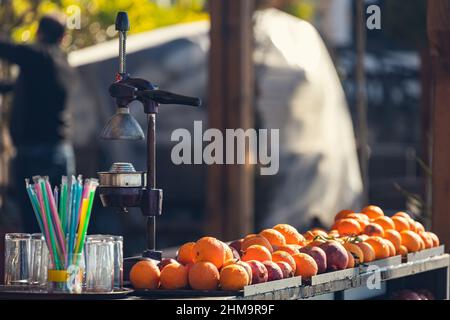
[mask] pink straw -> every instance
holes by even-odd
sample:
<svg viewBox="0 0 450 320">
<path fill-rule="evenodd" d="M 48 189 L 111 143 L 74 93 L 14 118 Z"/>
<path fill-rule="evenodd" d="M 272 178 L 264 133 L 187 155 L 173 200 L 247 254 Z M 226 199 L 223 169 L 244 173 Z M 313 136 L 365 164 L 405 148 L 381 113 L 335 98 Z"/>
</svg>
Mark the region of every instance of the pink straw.
<svg viewBox="0 0 450 320">
<path fill-rule="evenodd" d="M 49 233 L 46 215 L 45 213 L 45 209 L 43 201 L 42 194 L 39 183 L 34 183 L 36 193 L 38 198 L 40 207 L 41 207 L 42 217 L 44 227 L 45 237 L 51 258 L 51 259 L 55 264 L 55 261 L 52 248 L 50 235 Z"/>
<path fill-rule="evenodd" d="M 51 211 L 53 218 L 55 230 L 57 234 L 58 240 L 59 240 L 62 252 L 62 256 L 64 257 L 66 256 L 65 245 L 64 236 L 63 236 L 61 224 L 56 206 L 55 199 L 54 199 L 50 184 L 48 180 L 49 179 L 45 179 L 45 185 L 47 192 L 48 197 L 50 204 Z"/>
</svg>

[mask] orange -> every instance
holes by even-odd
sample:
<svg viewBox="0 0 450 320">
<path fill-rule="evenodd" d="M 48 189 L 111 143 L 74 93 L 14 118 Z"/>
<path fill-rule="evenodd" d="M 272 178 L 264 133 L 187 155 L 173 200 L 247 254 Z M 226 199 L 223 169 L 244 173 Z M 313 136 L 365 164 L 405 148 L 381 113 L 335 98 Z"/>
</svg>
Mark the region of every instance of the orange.
<svg viewBox="0 0 450 320">
<path fill-rule="evenodd" d="M 421 231 L 422 232 L 418 232 L 419 235 L 422 239 L 423 240 L 425 245 L 425 249 L 429 249 L 433 247 L 433 240 L 429 234 L 425 232 Z"/>
<path fill-rule="evenodd" d="M 360 218 L 356 220 L 358 221 L 360 225 L 362 230 L 364 230 L 364 229 L 370 222 L 366 216 L 367 219 L 362 219 Z"/>
<path fill-rule="evenodd" d="M 347 267 L 347 269 L 354 268 L 355 266 L 355 259 L 350 251 L 347 250 L 346 253 L 347 251 L 348 261 L 346 269 Z"/>
<path fill-rule="evenodd" d="M 409 230 L 409 223 L 407 219 L 407 218 L 400 216 L 393 216 L 392 219 L 395 225 L 395 229 L 399 232 L 401 232 L 405 230 Z"/>
<path fill-rule="evenodd" d="M 348 235 L 357 235 L 361 233 L 362 229 L 360 224 L 357 220 L 353 219 L 349 219 L 345 218 L 340 220 L 336 222 L 336 229 L 339 233 L 339 234 L 343 236 Z"/>
<path fill-rule="evenodd" d="M 399 254 L 403 257 L 407 255 L 408 254 L 408 250 L 405 246 L 401 245 L 399 250 L 398 251 Z"/>
<path fill-rule="evenodd" d="M 425 243 L 421 237 L 419 236 L 417 239 L 419 240 L 419 244 L 420 246 L 419 251 L 421 251 L 425 249 Z"/>
<path fill-rule="evenodd" d="M 196 242 L 194 246 L 195 258 L 195 262 L 205 261 L 206 262 L 210 262 L 214 264 L 218 269 L 222 266 L 225 260 L 226 255 L 224 246 L 221 241 L 217 240 L 216 238 L 210 237 L 203 237 Z"/>
<path fill-rule="evenodd" d="M 269 260 L 272 260 L 271 254 L 269 250 L 265 247 L 260 245 L 252 245 L 244 251 L 244 253 L 241 259 L 242 261 L 246 261 L 255 260 L 262 262 Z"/>
<path fill-rule="evenodd" d="M 222 242 L 222 244 L 224 248 L 225 252 L 225 256 L 224 261 L 231 260 L 229 259 L 234 259 L 233 253 L 231 249 L 227 244 Z"/>
<path fill-rule="evenodd" d="M 209 262 L 201 261 L 202 262 L 197 262 L 192 265 L 189 270 L 188 277 L 189 283 L 192 289 L 197 290 L 216 290 L 219 284 L 219 271 L 213 263 Z"/>
<path fill-rule="evenodd" d="M 190 242 L 183 244 L 179 249 L 177 255 L 177 259 L 180 263 L 185 264 L 194 263 L 195 261 L 195 255 L 194 248 L 195 242 Z"/>
<path fill-rule="evenodd" d="M 411 219 L 411 216 L 405 212 L 396 212 L 398 213 L 394 214 L 394 218 L 395 216 L 399 216 L 408 219 L 406 220 Z"/>
<path fill-rule="evenodd" d="M 160 275 L 160 280 L 162 289 L 167 289 L 174 290 L 186 288 L 188 285 L 188 268 L 180 264 L 175 263 L 171 263 L 164 267 Z"/>
<path fill-rule="evenodd" d="M 416 221 L 412 219 L 407 219 L 409 224 L 410 230 L 416 232 L 417 232 L 417 230 Z"/>
<path fill-rule="evenodd" d="M 294 259 L 296 264 L 296 268 L 295 275 L 297 276 L 301 276 L 307 278 L 317 275 L 318 271 L 318 267 L 316 262 L 315 261 L 312 257 L 308 255 L 303 253 L 300 253 L 293 256 Z"/>
<path fill-rule="evenodd" d="M 149 260 L 143 260 L 136 263 L 132 268 L 130 272 L 130 279 L 131 283 L 135 289 L 158 289 L 160 282 L 160 271 L 157 265 L 153 261 Z"/>
<path fill-rule="evenodd" d="M 400 233 L 402 238 L 402 245 L 404 245 L 408 250 L 408 252 L 415 252 L 420 250 L 422 240 L 420 236 L 414 232 L 409 230 L 405 230 Z"/>
<path fill-rule="evenodd" d="M 246 237 L 242 243 L 241 248 L 242 251 L 246 251 L 248 247 L 252 246 L 253 245 L 260 245 L 265 247 L 270 251 L 268 252 L 273 252 L 273 248 L 272 246 L 266 238 L 260 235 L 255 235 L 251 237 Z"/>
<path fill-rule="evenodd" d="M 246 240 L 251 238 L 257 236 L 257 234 L 250 234 L 246 236 L 243 240 Z"/>
<path fill-rule="evenodd" d="M 352 214 L 356 213 L 352 210 L 341 210 L 341 211 L 337 213 L 335 217 L 335 221 L 346 218 L 348 214 Z"/>
<path fill-rule="evenodd" d="M 284 251 L 291 255 L 292 255 L 300 253 L 299 250 L 299 249 L 292 245 L 287 245 L 283 246 L 277 247 L 277 251 Z"/>
<path fill-rule="evenodd" d="M 400 250 L 401 242 L 401 236 L 399 232 L 395 230 L 388 230 L 386 231 L 385 232 L 385 236 L 384 238 L 388 240 L 393 244 L 396 251 L 398 251 Z"/>
<path fill-rule="evenodd" d="M 363 233 L 370 236 L 377 236 L 384 237 L 384 229 L 379 225 L 375 223 L 369 223 L 364 229 Z"/>
<path fill-rule="evenodd" d="M 372 246 L 368 243 L 364 242 L 360 242 L 355 244 L 360 248 L 364 255 L 364 261 L 365 263 L 370 262 L 375 260 L 375 251 Z"/>
<path fill-rule="evenodd" d="M 356 261 L 354 262 L 363 263 L 364 261 L 364 254 L 361 248 L 357 245 L 353 243 L 347 242 L 343 244 L 344 248 L 352 254 L 358 261 Z"/>
<path fill-rule="evenodd" d="M 266 229 L 262 231 L 258 234 L 266 238 L 272 246 L 282 246 L 287 244 L 286 241 L 286 240 L 282 233 L 274 229 Z"/>
<path fill-rule="evenodd" d="M 275 262 L 285 262 L 289 264 L 292 269 L 292 270 L 296 270 L 296 265 L 295 261 L 292 256 L 288 253 L 284 251 L 277 251 L 272 254 L 272 261 Z"/>
<path fill-rule="evenodd" d="M 338 231 L 336 230 L 332 230 L 328 233 L 328 237 L 335 238 L 339 238 L 340 236 Z"/>
<path fill-rule="evenodd" d="M 249 282 L 249 276 L 245 268 L 239 265 L 234 264 L 224 267 L 220 272 L 220 285 L 223 290 L 232 291 L 238 291 L 243 289 Z"/>
<path fill-rule="evenodd" d="M 286 244 L 305 245 L 306 240 L 305 239 L 297 230 L 297 229 L 290 225 L 286 224 L 279 224 L 275 226 L 274 225 L 273 229 L 279 232 L 284 236 L 286 243 Z"/>
<path fill-rule="evenodd" d="M 431 232 L 426 232 L 429 234 L 433 241 L 433 247 L 438 247 L 440 245 L 440 241 L 438 237 L 435 233 Z"/>
<path fill-rule="evenodd" d="M 416 227 L 416 232 L 425 232 L 425 228 L 424 227 L 420 222 L 416 221 L 415 223 Z"/>
<path fill-rule="evenodd" d="M 372 237 L 371 237 L 365 241 L 367 243 L 371 245 L 375 252 L 375 258 L 376 260 L 388 258 L 390 254 L 389 246 L 386 243 L 383 238 L 376 236 Z"/>
<path fill-rule="evenodd" d="M 305 239 L 309 241 L 313 241 L 315 237 L 319 236 L 326 237 L 328 236 L 327 232 L 323 231 L 324 230 L 314 229 L 316 230 L 311 230 L 306 232 L 304 235 Z"/>
<path fill-rule="evenodd" d="M 384 242 L 388 245 L 389 249 L 389 257 L 397 256 L 395 255 L 397 254 L 394 244 L 392 242 L 386 239 L 384 239 Z"/>
<path fill-rule="evenodd" d="M 384 231 L 391 230 L 395 230 L 395 225 L 391 218 L 386 216 L 382 216 L 374 220 L 373 222 L 381 226 L 384 230 Z"/>
<path fill-rule="evenodd" d="M 384 216 L 384 212 L 383 211 L 380 207 L 372 205 L 369 205 L 361 210 L 361 214 L 362 213 L 366 215 L 371 219 L 376 219 L 382 216 Z"/>
<path fill-rule="evenodd" d="M 236 259 L 233 258 L 233 259 L 226 260 L 222 266 L 222 268 L 220 269 L 222 269 L 227 266 L 230 265 L 235 264 L 240 260 Z"/>
</svg>

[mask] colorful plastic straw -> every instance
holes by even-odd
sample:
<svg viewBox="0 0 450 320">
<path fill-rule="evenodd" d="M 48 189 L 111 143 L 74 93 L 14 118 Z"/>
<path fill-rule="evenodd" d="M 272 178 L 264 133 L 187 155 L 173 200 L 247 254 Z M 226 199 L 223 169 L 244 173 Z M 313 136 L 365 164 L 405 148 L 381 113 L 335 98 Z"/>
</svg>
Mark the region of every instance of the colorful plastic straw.
<svg viewBox="0 0 450 320">
<path fill-rule="evenodd" d="M 33 178 L 33 186 L 28 179 L 25 180 L 26 188 L 36 218 L 49 250 L 50 257 L 56 269 L 61 270 L 78 261 L 72 261 L 74 254 L 81 254 L 83 250 L 87 231 L 91 214 L 96 189 L 98 185 L 98 180 L 94 179 L 88 179 L 83 182 L 81 176 L 75 177 L 62 177 L 61 181 L 60 190 L 56 186 L 53 190 L 47 177 L 37 176 Z"/>
</svg>

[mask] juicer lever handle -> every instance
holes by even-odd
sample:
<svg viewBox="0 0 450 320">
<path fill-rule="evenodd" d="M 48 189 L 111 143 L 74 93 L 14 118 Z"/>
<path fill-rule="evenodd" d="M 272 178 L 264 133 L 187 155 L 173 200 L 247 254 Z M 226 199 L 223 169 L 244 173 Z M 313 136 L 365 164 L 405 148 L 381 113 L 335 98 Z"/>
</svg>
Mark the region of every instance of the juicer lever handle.
<svg viewBox="0 0 450 320">
<path fill-rule="evenodd" d="M 201 99 L 199 98 L 185 96 L 157 89 L 155 90 L 148 90 L 138 91 L 137 95 L 146 98 L 150 99 L 158 103 L 163 104 L 172 104 L 187 105 L 197 107 L 201 107 Z"/>
</svg>

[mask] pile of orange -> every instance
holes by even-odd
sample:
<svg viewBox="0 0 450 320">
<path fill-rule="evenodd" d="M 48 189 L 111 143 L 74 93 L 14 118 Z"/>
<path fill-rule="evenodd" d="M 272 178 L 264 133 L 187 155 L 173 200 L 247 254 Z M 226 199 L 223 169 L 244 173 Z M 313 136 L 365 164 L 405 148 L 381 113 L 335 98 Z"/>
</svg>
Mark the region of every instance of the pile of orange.
<svg viewBox="0 0 450 320">
<path fill-rule="evenodd" d="M 130 280 L 136 289 L 159 289 L 173 290 L 190 288 L 196 290 L 241 290 L 247 285 L 280 279 L 285 277 L 298 276 L 309 278 L 327 270 L 326 264 L 325 248 L 331 246 L 338 256 L 336 265 L 342 264 L 340 267 L 352 268 L 361 263 L 377 260 L 439 246 L 439 239 L 434 233 L 425 231 L 423 225 L 404 212 L 399 212 L 391 217 L 386 216 L 381 208 L 369 205 L 358 213 L 351 210 L 344 210 L 335 215 L 335 222 L 330 231 L 319 229 L 312 229 L 302 235 L 293 226 L 286 224 L 279 224 L 270 229 L 266 229 L 257 234 L 251 234 L 241 239 L 228 244 L 212 237 L 204 237 L 195 242 L 187 242 L 179 248 L 176 259 L 167 259 L 158 266 L 151 260 L 140 261 L 130 271 Z"/>
</svg>

